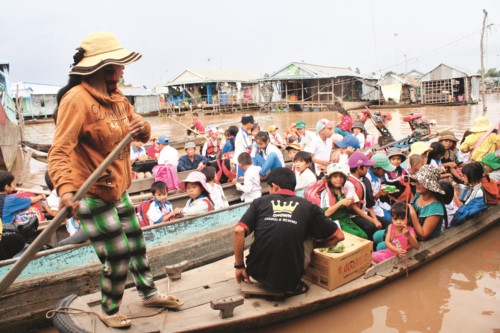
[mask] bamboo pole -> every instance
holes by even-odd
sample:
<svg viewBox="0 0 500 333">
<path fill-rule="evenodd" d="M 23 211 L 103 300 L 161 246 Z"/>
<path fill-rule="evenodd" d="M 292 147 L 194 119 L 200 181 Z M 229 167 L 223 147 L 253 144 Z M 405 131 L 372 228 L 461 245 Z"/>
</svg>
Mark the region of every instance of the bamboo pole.
<svg viewBox="0 0 500 333">
<path fill-rule="evenodd" d="M 5 275 L 0 282 L 0 294 L 4 293 L 7 289 L 24 269 L 42 247 L 50 238 L 65 218 L 67 218 L 69 212 L 67 207 L 63 207 L 42 232 L 41 234 L 37 236 L 33 242 Z M 98 179 L 108 167 L 125 148 L 129 145 L 132 138 L 132 133 L 128 133 L 122 140 L 97 168 L 95 170 L 75 194 L 73 198 L 73 202 L 80 201 L 90 188 Z"/>
<path fill-rule="evenodd" d="M 170 119 L 177 123 L 178 124 L 192 131 L 196 134 L 199 135 L 208 140 L 209 138 L 206 136 L 200 133 L 195 129 L 193 129 L 190 127 L 176 120 L 171 117 L 168 117 L 168 119 Z"/>
<path fill-rule="evenodd" d="M 483 21 L 483 25 L 481 35 L 480 49 L 481 51 L 481 67 L 482 87 L 482 92 L 483 108 L 483 112 L 487 111 L 485 92 L 486 88 L 485 84 L 485 80 L 484 59 L 484 34 L 486 26 L 486 21 L 488 13 L 484 8 L 483 10 L 484 16 Z"/>
</svg>

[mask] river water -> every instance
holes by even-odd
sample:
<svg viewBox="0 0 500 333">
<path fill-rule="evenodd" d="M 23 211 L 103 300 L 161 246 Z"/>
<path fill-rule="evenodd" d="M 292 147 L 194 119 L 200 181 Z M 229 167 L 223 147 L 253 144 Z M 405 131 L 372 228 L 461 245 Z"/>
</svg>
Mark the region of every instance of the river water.
<svg viewBox="0 0 500 333">
<path fill-rule="evenodd" d="M 309 331 L 332 332 L 500 332 L 500 225 L 496 225 L 453 251 L 418 270 L 410 273 L 408 278 L 402 278 L 362 296 L 334 307 L 290 321 L 261 329 L 254 332 L 300 332 Z M 488 111 L 483 114 L 482 105 L 390 109 L 393 118 L 388 127 L 396 140 L 410 134 L 410 126 L 401 119 L 411 113 L 422 113 L 427 119 L 437 121 L 433 131 L 439 131 L 450 128 L 460 140 L 464 131 L 471 127 L 474 119 L 485 114 L 492 123 L 500 120 L 500 98 L 497 94 L 487 96 Z M 264 130 L 271 124 L 277 125 L 282 134 L 288 125 L 301 119 L 305 120 L 309 129 L 314 130 L 314 126 L 318 119 L 327 118 L 338 122 L 340 118 L 337 112 L 314 112 L 272 113 L 261 114 L 257 112 L 251 112 Z M 185 128 L 168 117 L 148 117 L 154 133 L 165 134 L 171 138 L 181 137 L 185 136 Z M 35 142 L 48 143 L 52 140 L 54 128 L 53 123 L 47 123 L 26 127 L 26 139 Z M 242 113 L 217 115 L 205 115 L 201 117 L 206 126 L 212 125 L 226 128 L 230 125 L 238 125 Z M 46 165 L 32 160 L 31 167 L 31 177 L 25 181 L 27 187 L 42 185 Z M 189 125 L 191 121 L 190 116 L 173 116 L 176 121 Z M 367 132 L 372 134 L 376 132 L 373 124 L 366 122 Z M 54 332 L 52 328 L 43 332 Z"/>
</svg>

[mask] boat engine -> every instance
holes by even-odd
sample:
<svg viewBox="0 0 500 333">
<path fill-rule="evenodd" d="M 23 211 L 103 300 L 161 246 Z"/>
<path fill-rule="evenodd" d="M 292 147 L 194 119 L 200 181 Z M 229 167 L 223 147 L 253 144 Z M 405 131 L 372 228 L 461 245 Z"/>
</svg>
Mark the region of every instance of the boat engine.
<svg viewBox="0 0 500 333">
<path fill-rule="evenodd" d="M 410 115 L 403 117 L 404 122 L 408 122 L 412 131 L 412 136 L 418 137 L 423 136 L 429 135 L 431 133 L 430 124 L 426 118 L 424 118 L 422 114 L 418 113 L 411 113 Z"/>
</svg>

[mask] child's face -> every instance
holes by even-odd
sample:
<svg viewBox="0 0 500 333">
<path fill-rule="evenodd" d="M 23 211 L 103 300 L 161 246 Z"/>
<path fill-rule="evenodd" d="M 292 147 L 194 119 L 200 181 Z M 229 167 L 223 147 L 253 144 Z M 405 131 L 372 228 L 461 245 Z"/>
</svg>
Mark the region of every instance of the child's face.
<svg viewBox="0 0 500 333">
<path fill-rule="evenodd" d="M 296 167 L 296 170 L 300 172 L 301 173 L 309 167 L 311 163 L 308 163 L 303 160 L 296 160 L 294 163 Z"/>
<path fill-rule="evenodd" d="M 360 133 L 361 131 L 361 129 L 359 128 L 353 128 L 352 130 L 355 135 Z"/>
<path fill-rule="evenodd" d="M 401 229 L 406 226 L 407 226 L 407 220 L 406 218 L 398 217 L 394 217 L 393 215 L 392 220 L 392 222 L 396 228 Z"/>
<path fill-rule="evenodd" d="M 385 170 L 383 168 L 379 167 L 371 167 L 372 172 L 378 177 L 382 177 L 385 173 Z"/>
<path fill-rule="evenodd" d="M 489 166 L 485 164 L 483 164 L 483 167 L 486 173 L 490 173 L 493 172 L 493 169 Z"/>
<path fill-rule="evenodd" d="M 296 154 L 297 154 L 298 150 L 293 149 L 289 149 L 288 151 L 288 155 L 290 159 L 291 160 L 293 161 Z"/>
<path fill-rule="evenodd" d="M 398 167 L 399 167 L 402 162 L 402 157 L 398 155 L 397 155 L 390 157 L 389 160 L 391 164 L 397 168 Z"/>
<path fill-rule="evenodd" d="M 186 192 L 188 196 L 192 199 L 195 199 L 200 196 L 202 192 L 202 188 L 201 184 L 197 183 L 189 182 L 187 183 L 186 184 Z"/>
<path fill-rule="evenodd" d="M 345 181 L 345 176 L 341 173 L 337 172 L 330 176 L 330 182 L 333 186 L 335 188 L 340 188 L 344 185 Z"/>
<path fill-rule="evenodd" d="M 154 195 L 155 199 L 160 202 L 164 204 L 167 199 L 168 193 L 166 190 L 162 190 L 162 191 L 157 190 Z"/>
<path fill-rule="evenodd" d="M 260 130 L 259 128 L 255 128 L 251 131 L 251 135 L 255 137 Z"/>
<path fill-rule="evenodd" d="M 443 145 L 445 148 L 446 149 L 451 149 L 452 145 L 453 147 L 454 141 L 446 139 L 441 141 L 440 141 Z"/>
<path fill-rule="evenodd" d="M 218 138 L 218 133 L 213 133 L 210 135 L 213 140 L 219 139 Z"/>
<path fill-rule="evenodd" d="M 270 141 L 264 141 L 260 139 L 256 139 L 256 143 L 259 149 L 266 149 L 269 142 Z"/>
</svg>

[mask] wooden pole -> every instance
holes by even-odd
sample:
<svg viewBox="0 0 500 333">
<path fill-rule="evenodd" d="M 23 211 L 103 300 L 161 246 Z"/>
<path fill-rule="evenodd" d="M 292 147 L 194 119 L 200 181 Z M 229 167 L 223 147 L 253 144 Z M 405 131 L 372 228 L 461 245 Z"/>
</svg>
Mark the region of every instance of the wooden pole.
<svg viewBox="0 0 500 333">
<path fill-rule="evenodd" d="M 176 120 L 171 117 L 168 117 L 168 119 L 170 119 L 177 123 L 178 124 L 186 128 L 187 129 L 188 129 L 199 135 L 208 140 L 209 139 L 208 137 L 204 135 L 199 133 L 196 129 L 192 129 L 192 128 Z"/>
<path fill-rule="evenodd" d="M 485 33 L 487 15 L 488 15 L 487 11 L 483 9 L 484 16 L 483 21 L 483 25 L 482 29 L 480 46 L 481 54 L 481 67 L 482 87 L 482 92 L 483 108 L 483 112 L 486 112 L 487 110 L 485 92 L 486 87 L 485 84 L 485 80 L 484 59 L 484 31 Z"/>
<path fill-rule="evenodd" d="M 69 213 L 67 207 L 63 207 L 42 232 L 41 234 L 37 236 L 27 249 L 5 275 L 0 282 L 0 294 L 4 293 L 33 258 L 36 254 L 49 239 Z M 73 202 L 79 201 L 96 181 L 101 177 L 103 173 L 122 151 L 130 144 L 132 137 L 132 133 L 129 133 L 114 149 L 99 166 L 95 170 L 75 194 L 73 198 Z"/>
</svg>

